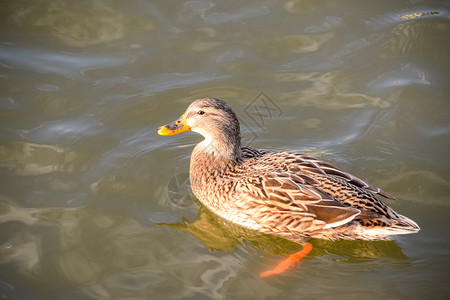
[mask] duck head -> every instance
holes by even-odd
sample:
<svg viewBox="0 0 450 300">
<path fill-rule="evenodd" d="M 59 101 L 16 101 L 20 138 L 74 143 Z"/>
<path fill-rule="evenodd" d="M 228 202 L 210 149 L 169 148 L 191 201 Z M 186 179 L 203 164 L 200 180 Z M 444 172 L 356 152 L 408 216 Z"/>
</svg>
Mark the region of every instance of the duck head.
<svg viewBox="0 0 450 300">
<path fill-rule="evenodd" d="M 158 134 L 163 135 L 172 135 L 186 131 L 193 131 L 200 134 L 205 138 L 196 148 L 196 150 L 211 154 L 215 156 L 231 159 L 241 159 L 242 155 L 241 146 L 240 126 L 236 115 L 227 103 L 217 98 L 205 98 L 194 101 L 180 118 L 173 122 L 159 128 Z"/>
</svg>

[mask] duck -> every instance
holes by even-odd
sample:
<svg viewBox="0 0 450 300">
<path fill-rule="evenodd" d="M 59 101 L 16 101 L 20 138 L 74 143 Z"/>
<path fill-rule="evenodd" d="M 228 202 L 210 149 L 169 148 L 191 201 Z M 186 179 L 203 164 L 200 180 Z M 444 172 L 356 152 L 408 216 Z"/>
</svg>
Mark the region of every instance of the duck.
<svg viewBox="0 0 450 300">
<path fill-rule="evenodd" d="M 201 135 L 205 138 L 195 146 L 191 154 L 189 175 L 191 188 L 194 195 L 207 209 L 224 219 L 247 228 L 267 234 L 279 236 L 303 245 L 302 250 L 289 256 L 272 270 L 261 273 L 261 277 L 282 273 L 312 251 L 312 244 L 308 242 L 310 238 L 332 240 L 381 240 L 388 239 L 393 235 L 417 233 L 420 229 L 416 222 L 398 213 L 381 201 L 380 197 L 395 200 L 394 196 L 320 159 L 294 151 L 272 151 L 254 148 L 241 143 L 240 125 L 236 114 L 226 102 L 217 98 L 201 98 L 191 103 L 180 118 L 158 129 L 158 135 L 169 136 L 190 130 Z"/>
</svg>

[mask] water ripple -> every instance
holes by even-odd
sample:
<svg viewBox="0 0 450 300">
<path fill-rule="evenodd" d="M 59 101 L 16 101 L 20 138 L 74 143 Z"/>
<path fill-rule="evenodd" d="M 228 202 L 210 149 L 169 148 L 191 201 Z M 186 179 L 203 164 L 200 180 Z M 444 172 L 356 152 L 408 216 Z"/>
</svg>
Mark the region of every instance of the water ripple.
<svg viewBox="0 0 450 300">
<path fill-rule="evenodd" d="M 389 88 L 395 88 L 400 86 L 419 85 L 425 86 L 432 85 L 428 78 L 428 72 L 416 65 L 412 64 L 404 64 L 397 68 L 392 68 L 384 73 L 379 75 L 378 78 L 368 83 L 368 87 L 370 87 L 370 89 L 377 90 Z"/>
<path fill-rule="evenodd" d="M 431 38 L 439 32 L 448 32 L 447 20 L 448 20 L 450 13 L 443 8 L 418 8 L 405 10 L 399 10 L 378 16 L 366 22 L 369 26 L 382 33 L 384 37 L 380 44 L 381 48 L 389 49 L 393 54 L 402 55 L 413 53 L 417 56 L 421 52 L 429 58 L 437 59 L 440 47 L 436 47 L 436 45 Z"/>
<path fill-rule="evenodd" d="M 328 32 L 332 29 L 339 27 L 343 25 L 343 19 L 339 17 L 335 16 L 326 16 L 323 22 L 317 25 L 315 25 L 305 28 L 304 31 L 308 33 L 313 34 Z"/>
<path fill-rule="evenodd" d="M 113 57 L 103 56 L 85 55 L 79 54 L 75 55 L 52 51 L 53 50 L 34 47 L 29 48 L 20 46 L 7 44 L 4 43 L 0 45 L 0 62 L 6 67 L 13 69 L 21 69 L 30 70 L 39 73 L 56 73 L 71 79 L 84 79 L 83 73 L 88 70 L 115 67 L 130 63 L 134 60 L 129 57 Z"/>
<path fill-rule="evenodd" d="M 60 146 L 69 147 L 77 141 L 88 136 L 93 136 L 99 133 L 101 128 L 103 127 L 103 124 L 94 119 L 90 116 L 85 115 L 78 117 L 75 119 L 68 119 L 48 122 L 43 124 L 36 128 L 24 132 L 27 139 L 44 143 L 54 143 L 56 140 Z"/>
<path fill-rule="evenodd" d="M 197 84 L 229 78 L 231 76 L 225 75 L 216 75 L 204 73 L 167 73 L 155 75 L 150 77 L 133 79 L 129 83 L 134 87 L 140 89 L 151 95 L 164 91 L 172 89 L 195 85 Z M 119 79 L 123 80 L 124 78 Z"/>
<path fill-rule="evenodd" d="M 405 10 L 399 10 L 380 15 L 375 18 L 368 21 L 367 22 L 370 26 L 376 29 L 384 29 L 400 23 L 415 20 L 431 18 L 447 18 L 449 13 L 443 9 L 423 8 L 424 9 L 416 8 Z"/>
<path fill-rule="evenodd" d="M 250 6 L 242 7 L 235 11 L 231 13 L 225 13 L 213 12 L 204 14 L 202 17 L 205 20 L 206 24 L 213 25 L 224 23 L 240 21 L 250 18 L 266 15 L 270 13 L 270 12 L 266 7 L 257 5 L 252 5 Z"/>
</svg>

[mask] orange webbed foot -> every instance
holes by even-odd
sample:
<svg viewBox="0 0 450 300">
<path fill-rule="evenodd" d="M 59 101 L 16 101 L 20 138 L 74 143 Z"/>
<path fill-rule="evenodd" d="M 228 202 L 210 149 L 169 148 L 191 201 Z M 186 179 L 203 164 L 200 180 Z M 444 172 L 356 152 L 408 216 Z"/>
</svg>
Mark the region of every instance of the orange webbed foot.
<svg viewBox="0 0 450 300">
<path fill-rule="evenodd" d="M 264 272 L 260 274 L 260 277 L 265 277 L 277 274 L 280 274 L 289 269 L 294 267 L 297 263 L 301 263 L 301 259 L 309 253 L 311 252 L 313 247 L 311 243 L 308 243 L 303 246 L 302 250 L 298 252 L 291 255 L 287 258 L 278 264 L 274 269 L 267 271 Z"/>
</svg>

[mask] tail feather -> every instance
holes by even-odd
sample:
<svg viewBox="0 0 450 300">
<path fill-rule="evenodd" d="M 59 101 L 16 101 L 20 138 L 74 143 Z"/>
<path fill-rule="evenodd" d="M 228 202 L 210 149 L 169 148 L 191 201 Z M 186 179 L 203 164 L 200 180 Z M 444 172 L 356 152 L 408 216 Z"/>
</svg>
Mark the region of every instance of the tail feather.
<svg viewBox="0 0 450 300">
<path fill-rule="evenodd" d="M 410 219 L 405 216 L 398 214 L 399 218 L 399 221 L 395 224 L 394 224 L 393 228 L 397 229 L 397 228 L 402 231 L 408 231 L 408 233 L 415 233 L 419 231 L 421 229 L 420 228 L 417 223 Z"/>
<path fill-rule="evenodd" d="M 416 222 L 402 215 L 398 214 L 396 220 L 391 220 L 391 221 L 389 226 L 382 226 L 364 227 L 362 235 L 370 239 L 383 239 L 389 236 L 393 235 L 408 234 L 417 233 L 420 229 Z"/>
</svg>

